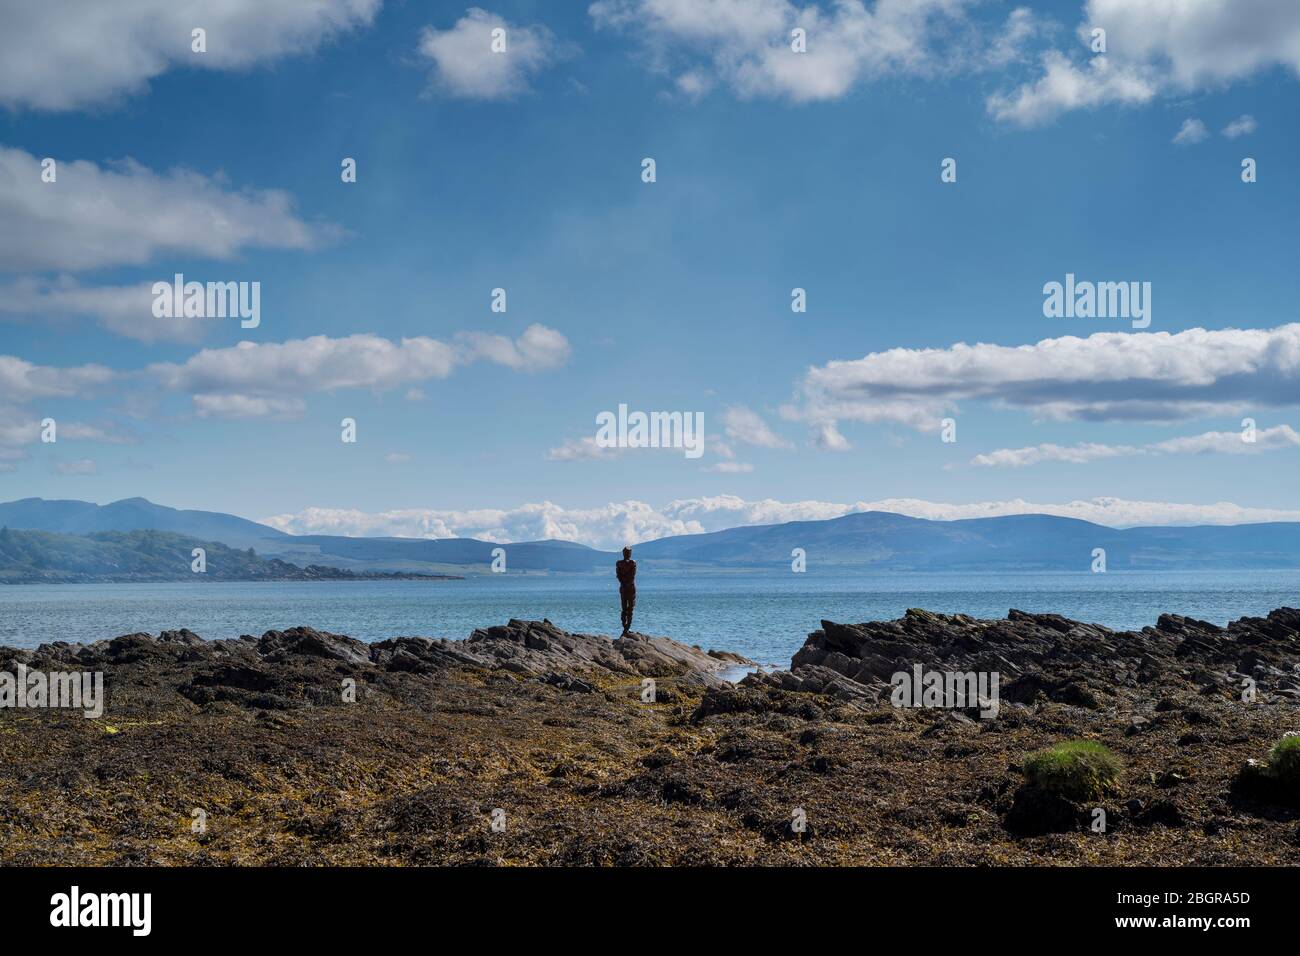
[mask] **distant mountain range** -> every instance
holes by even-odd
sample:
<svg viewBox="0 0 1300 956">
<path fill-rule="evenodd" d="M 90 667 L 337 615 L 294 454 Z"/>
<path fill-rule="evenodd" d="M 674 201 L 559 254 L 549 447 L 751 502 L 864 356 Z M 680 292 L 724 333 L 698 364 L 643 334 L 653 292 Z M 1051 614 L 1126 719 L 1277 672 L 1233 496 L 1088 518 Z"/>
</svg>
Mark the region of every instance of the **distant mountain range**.
<svg viewBox="0 0 1300 956">
<path fill-rule="evenodd" d="M 28 498 L 0 504 L 0 527 L 71 534 L 86 534 L 103 531 L 159 530 L 177 533 L 208 541 L 218 541 L 235 548 L 259 547 L 268 539 L 290 537 L 274 528 L 231 515 L 216 512 L 180 510 L 155 504 L 140 496 L 102 505 L 76 500 L 48 500 L 40 498 Z"/>
<path fill-rule="evenodd" d="M 674 536 L 636 545 L 634 557 L 658 570 L 725 569 L 789 570 L 794 549 L 803 549 L 808 569 L 916 571 L 1089 570 L 1096 548 L 1105 549 L 1107 570 L 1162 570 L 1300 568 L 1300 523 L 1268 523 L 1228 526 L 1110 528 L 1079 520 L 1045 515 L 1020 515 L 939 522 L 883 512 L 861 512 L 827 520 L 740 527 L 704 534 Z M 318 565 L 358 571 L 467 574 L 488 573 L 498 543 L 467 538 L 437 539 L 294 536 L 240 517 L 214 512 L 176 510 L 137 497 L 102 506 L 87 502 L 28 499 L 0 504 L 0 527 L 81 535 L 110 531 L 165 531 L 270 556 L 295 565 Z M 509 572 L 609 573 L 618 555 L 571 542 L 555 540 L 504 544 Z"/>
<path fill-rule="evenodd" d="M 82 536 L 4 527 L 0 529 L 0 584 L 130 582 L 150 582 L 200 580 L 243 581 L 304 581 L 447 577 L 407 574 L 360 573 L 336 567 L 313 565 L 300 567 L 276 558 L 263 558 L 250 550 L 233 549 L 219 542 L 202 540 L 169 532 L 150 530 L 92 532 Z M 203 549 L 202 579 L 194 566 L 195 549 Z"/>
</svg>

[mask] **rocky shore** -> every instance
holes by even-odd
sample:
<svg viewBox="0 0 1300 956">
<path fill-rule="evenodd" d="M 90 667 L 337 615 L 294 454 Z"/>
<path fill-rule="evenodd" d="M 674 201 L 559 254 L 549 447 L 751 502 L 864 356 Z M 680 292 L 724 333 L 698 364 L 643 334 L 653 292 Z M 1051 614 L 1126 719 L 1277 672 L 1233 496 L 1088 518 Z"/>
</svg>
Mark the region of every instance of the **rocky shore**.
<svg viewBox="0 0 1300 956">
<path fill-rule="evenodd" d="M 1300 611 L 1284 608 L 1222 628 L 1170 614 L 1140 632 L 1118 632 L 1053 616 L 1011 611 L 1004 621 L 910 611 L 900 620 L 849 625 L 825 621 L 796 654 L 788 671 L 751 674 L 735 685 L 722 678 L 749 663 L 735 655 L 637 634 L 620 639 L 568 633 L 547 622 L 511 621 L 455 641 L 402 637 L 370 644 L 306 627 L 211 642 L 185 630 L 129 635 L 88 645 L 57 642 L 33 650 L 0 649 L 0 671 L 103 671 L 107 697 L 101 717 L 63 710 L 0 708 L 0 864 L 498 865 L 843 864 L 1226 864 L 1300 864 L 1300 801 L 1262 763 L 1285 733 L 1300 731 Z M 1103 743 L 1121 766 L 1114 783 L 1087 800 L 1044 790 L 1025 775 L 1027 755 L 1068 739 Z M 894 675 L 920 670 L 999 676 L 996 716 L 971 699 L 962 706 L 895 706 Z"/>
</svg>

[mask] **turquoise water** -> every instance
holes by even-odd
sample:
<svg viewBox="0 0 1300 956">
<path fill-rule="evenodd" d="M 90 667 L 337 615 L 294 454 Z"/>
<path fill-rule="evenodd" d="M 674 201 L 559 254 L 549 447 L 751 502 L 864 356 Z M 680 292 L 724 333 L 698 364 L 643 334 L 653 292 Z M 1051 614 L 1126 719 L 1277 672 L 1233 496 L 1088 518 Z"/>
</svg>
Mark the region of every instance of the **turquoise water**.
<svg viewBox="0 0 1300 956">
<path fill-rule="evenodd" d="M 1153 624 L 1161 612 L 1180 613 L 1222 625 L 1237 617 L 1262 614 L 1277 606 L 1300 606 L 1300 570 L 1259 572 L 959 573 L 792 574 L 748 573 L 641 575 L 635 630 L 744 654 L 762 663 L 783 666 L 823 618 L 845 622 L 895 618 L 910 607 L 1002 618 L 1010 608 L 1060 614 L 1122 630 Z M 516 618 L 547 619 L 570 631 L 617 634 L 619 609 L 613 575 L 607 577 L 487 575 L 460 581 L 412 582 L 211 583 L 0 586 L 0 644 L 29 647 L 52 640 L 89 641 L 127 633 L 187 627 L 207 638 L 231 637 L 304 624 L 369 641 L 404 635 L 461 638 L 476 628 Z"/>
</svg>

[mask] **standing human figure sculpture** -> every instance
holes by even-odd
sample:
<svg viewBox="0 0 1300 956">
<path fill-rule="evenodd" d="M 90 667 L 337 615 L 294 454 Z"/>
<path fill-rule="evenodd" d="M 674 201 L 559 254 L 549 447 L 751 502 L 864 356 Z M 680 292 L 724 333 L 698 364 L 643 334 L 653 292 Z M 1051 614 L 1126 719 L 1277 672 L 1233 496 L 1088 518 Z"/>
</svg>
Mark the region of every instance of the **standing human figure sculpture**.
<svg viewBox="0 0 1300 956">
<path fill-rule="evenodd" d="M 623 552 L 623 559 L 616 562 L 616 576 L 619 583 L 621 610 L 622 636 L 628 636 L 631 628 L 636 599 L 636 588 L 635 584 L 636 564 L 631 558 L 632 552 L 631 547 L 624 547 Z"/>
</svg>

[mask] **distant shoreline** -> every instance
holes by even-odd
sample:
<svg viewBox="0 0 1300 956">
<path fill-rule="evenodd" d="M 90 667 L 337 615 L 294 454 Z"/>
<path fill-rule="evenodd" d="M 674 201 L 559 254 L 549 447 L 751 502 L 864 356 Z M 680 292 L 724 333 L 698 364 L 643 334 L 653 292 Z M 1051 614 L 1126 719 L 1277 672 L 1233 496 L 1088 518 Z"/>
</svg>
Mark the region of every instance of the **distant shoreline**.
<svg viewBox="0 0 1300 956">
<path fill-rule="evenodd" d="M 15 579 L 0 577 L 0 585 L 126 584 L 235 583 L 291 584 L 334 583 L 345 581 L 437 581 L 466 580 L 464 575 L 408 573 L 355 572 L 329 567 L 311 566 L 302 570 L 304 575 L 231 577 L 218 575 L 204 576 L 193 574 L 183 577 L 134 576 L 130 577 L 85 575 L 57 579 L 39 578 Z M 311 571 L 325 571 L 330 573 L 312 574 Z"/>
</svg>

